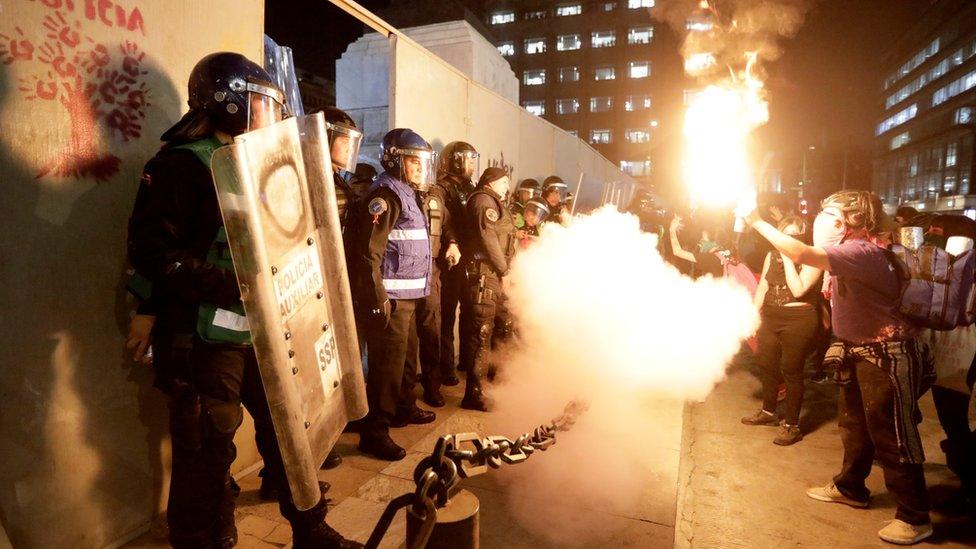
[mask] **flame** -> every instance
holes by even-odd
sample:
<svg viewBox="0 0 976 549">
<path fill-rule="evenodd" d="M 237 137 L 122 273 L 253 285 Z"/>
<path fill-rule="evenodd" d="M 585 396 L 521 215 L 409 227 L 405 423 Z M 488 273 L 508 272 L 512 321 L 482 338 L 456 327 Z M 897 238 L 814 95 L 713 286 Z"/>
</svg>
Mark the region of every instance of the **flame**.
<svg viewBox="0 0 976 549">
<path fill-rule="evenodd" d="M 757 52 L 749 52 L 745 69 L 738 77 L 733 73 L 724 81 L 708 86 L 691 98 L 685 116 L 684 127 L 685 147 L 683 163 L 685 181 L 696 204 L 717 208 L 731 206 L 744 197 L 755 193 L 753 171 L 748 151 L 751 132 L 768 121 L 768 105 L 763 96 L 763 83 L 754 73 Z"/>
</svg>

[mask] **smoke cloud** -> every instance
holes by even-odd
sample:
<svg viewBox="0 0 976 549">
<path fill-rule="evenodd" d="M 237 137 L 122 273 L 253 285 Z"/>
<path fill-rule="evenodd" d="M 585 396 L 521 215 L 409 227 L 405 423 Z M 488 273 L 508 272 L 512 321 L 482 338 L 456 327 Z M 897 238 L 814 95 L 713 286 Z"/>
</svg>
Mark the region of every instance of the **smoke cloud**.
<svg viewBox="0 0 976 549">
<path fill-rule="evenodd" d="M 798 32 L 808 11 L 813 7 L 815 0 L 669 0 L 659 2 L 652 13 L 659 20 L 666 22 L 685 38 L 682 47 L 682 56 L 693 64 L 689 73 L 704 81 L 711 82 L 743 66 L 748 52 L 755 52 L 760 62 L 776 60 L 783 53 L 780 44 L 783 39 L 792 37 Z M 709 53 L 715 60 L 707 69 L 694 61 Z"/>
<path fill-rule="evenodd" d="M 641 232 L 637 218 L 607 206 L 588 216 L 575 217 L 569 226 L 547 225 L 539 239 L 519 255 L 508 278 L 508 299 L 517 320 L 519 339 L 514 349 L 494 358 L 503 368 L 492 394 L 497 412 L 492 414 L 492 432 L 515 435 L 557 417 L 569 400 L 577 399 L 589 405 L 570 432 L 560 433 L 556 446 L 497 477 L 510 485 L 511 508 L 526 528 L 557 541 L 578 543 L 614 529 L 602 517 L 580 512 L 580 507 L 629 516 L 656 496 L 647 492 L 655 477 L 675 466 L 679 449 L 674 443 L 680 424 L 680 407 L 685 399 L 703 399 L 724 376 L 726 367 L 743 339 L 753 333 L 759 322 L 748 292 L 727 279 L 689 279 L 665 262 L 656 250 L 657 236 Z M 673 505 L 669 493 L 664 505 Z"/>
</svg>

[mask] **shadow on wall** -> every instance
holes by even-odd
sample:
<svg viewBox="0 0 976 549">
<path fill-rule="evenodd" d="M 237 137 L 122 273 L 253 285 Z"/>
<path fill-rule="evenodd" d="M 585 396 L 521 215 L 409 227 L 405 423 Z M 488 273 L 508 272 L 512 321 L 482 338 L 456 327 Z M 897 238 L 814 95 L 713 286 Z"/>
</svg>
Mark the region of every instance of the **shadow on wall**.
<svg viewBox="0 0 976 549">
<path fill-rule="evenodd" d="M 158 146 L 156 131 L 179 118 L 179 92 L 148 55 L 141 57 L 147 101 L 137 135 L 121 135 L 109 116 L 102 116 L 89 96 L 82 106 L 62 98 L 55 129 L 46 104 L 30 103 L 32 120 L 16 113 L 25 80 L 15 79 L 9 67 L 0 64 L 0 127 L 15 128 L 18 135 L 71 135 L 66 148 L 71 151 L 79 137 L 98 150 L 97 158 L 117 158 L 113 172 L 73 171 L 62 163 L 57 170 L 44 172 L 45 136 L 30 146 L 9 142 L 10 131 L 0 132 L 0 312 L 0 447 L 4 456 L 0 474 L 0 520 L 14 547 L 100 547 L 147 523 L 163 500 L 164 440 L 168 431 L 165 400 L 152 386 L 152 370 L 129 360 L 123 349 L 129 316 L 134 304 L 124 291 L 126 226 L 142 167 Z M 76 116 L 88 114 L 90 134 L 75 136 Z"/>
</svg>

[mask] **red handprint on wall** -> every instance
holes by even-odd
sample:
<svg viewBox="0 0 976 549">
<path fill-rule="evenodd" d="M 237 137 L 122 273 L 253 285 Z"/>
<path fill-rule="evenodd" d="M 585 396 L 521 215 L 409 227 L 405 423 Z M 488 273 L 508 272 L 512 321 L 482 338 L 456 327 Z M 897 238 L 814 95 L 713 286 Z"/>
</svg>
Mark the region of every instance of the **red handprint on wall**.
<svg viewBox="0 0 976 549">
<path fill-rule="evenodd" d="M 98 43 L 84 34 L 80 20 L 70 20 L 59 10 L 44 18 L 39 38 L 31 39 L 19 26 L 8 32 L 0 32 L 0 63 L 7 65 L 23 63 L 36 65 L 37 72 L 20 78 L 19 89 L 27 100 L 58 101 L 67 111 L 70 122 L 70 133 L 66 146 L 38 171 L 37 178 L 49 175 L 60 177 L 89 178 L 104 182 L 119 171 L 121 159 L 113 153 L 98 150 L 113 144 L 124 144 L 140 137 L 150 100 L 144 52 L 133 42 L 125 41 L 117 45 Z"/>
</svg>

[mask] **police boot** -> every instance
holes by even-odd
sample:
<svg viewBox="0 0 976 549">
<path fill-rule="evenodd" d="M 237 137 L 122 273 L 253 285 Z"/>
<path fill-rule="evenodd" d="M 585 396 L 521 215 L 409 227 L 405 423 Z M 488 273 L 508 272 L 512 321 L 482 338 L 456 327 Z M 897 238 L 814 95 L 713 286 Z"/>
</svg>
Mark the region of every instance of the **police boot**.
<svg viewBox="0 0 976 549">
<path fill-rule="evenodd" d="M 469 384 L 468 388 L 461 402 L 461 408 L 472 410 L 485 412 L 489 411 L 488 404 L 479 384 L 475 387 L 473 387 Z"/>
<path fill-rule="evenodd" d="M 340 455 L 333 449 L 328 455 L 325 460 L 321 466 L 321 470 L 326 470 L 333 469 L 339 466 L 342 462 L 342 456 Z"/>
<path fill-rule="evenodd" d="M 391 422 L 391 427 L 403 427 L 410 424 L 423 424 L 432 423 L 436 418 L 436 414 L 430 411 L 424 410 L 416 406 L 412 408 L 404 411 L 399 411 L 394 417 Z M 443 398 L 441 400 L 443 404 Z"/>
<path fill-rule="evenodd" d="M 404 458 L 406 454 L 405 450 L 394 442 L 389 435 L 389 418 L 371 418 L 367 427 L 361 431 L 359 447 L 360 451 L 378 458 L 389 461 L 398 461 Z"/>
<path fill-rule="evenodd" d="M 323 521 L 306 530 L 293 532 L 293 548 L 298 549 L 351 549 L 362 548 L 363 545 L 355 541 L 344 538 L 341 534 L 331 527 Z"/>
<path fill-rule="evenodd" d="M 218 512 L 216 529 L 214 539 L 214 547 L 218 549 L 230 549 L 237 545 L 238 539 L 238 534 L 235 522 L 235 515 L 236 499 L 240 492 L 240 487 L 228 473 L 225 483 L 224 492 L 218 507 Z"/>
<path fill-rule="evenodd" d="M 432 407 L 438 408 L 445 406 L 445 400 L 439 389 L 425 388 L 422 398 L 424 402 Z"/>
</svg>

